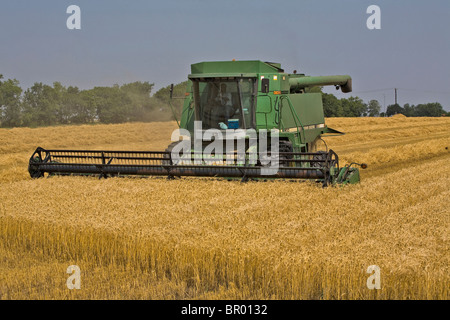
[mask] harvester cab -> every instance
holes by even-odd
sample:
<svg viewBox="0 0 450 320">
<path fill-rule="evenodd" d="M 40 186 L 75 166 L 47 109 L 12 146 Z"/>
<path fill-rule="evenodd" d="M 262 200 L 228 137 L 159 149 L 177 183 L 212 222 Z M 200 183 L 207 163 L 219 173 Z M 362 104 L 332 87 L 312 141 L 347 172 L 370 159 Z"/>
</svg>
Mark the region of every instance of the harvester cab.
<svg viewBox="0 0 450 320">
<path fill-rule="evenodd" d="M 179 122 L 178 140 L 169 145 L 165 151 L 110 151 L 46 150 L 38 147 L 30 159 L 29 170 L 32 177 L 41 177 L 46 172 L 52 174 L 95 174 L 101 177 L 127 175 L 166 175 L 170 178 L 184 176 L 201 176 L 249 179 L 258 178 L 268 179 L 272 178 L 311 179 L 322 182 L 322 185 L 355 183 L 359 182 L 359 169 L 350 165 L 340 168 L 337 154 L 332 150 L 318 150 L 323 134 L 343 134 L 326 126 L 324 116 L 321 93 L 308 92 L 311 87 L 332 85 L 345 92 L 352 92 L 351 76 L 327 76 L 313 77 L 295 73 L 285 73 L 280 64 L 260 61 L 232 61 L 202 62 L 191 65 L 181 118 Z"/>
<path fill-rule="evenodd" d="M 321 93 L 307 93 L 307 89 L 316 86 L 334 85 L 340 87 L 343 92 L 351 92 L 351 78 L 347 76 L 310 77 L 302 74 L 291 74 L 285 73 L 280 64 L 257 61 L 224 61 L 220 62 L 203 62 L 192 65 L 181 119 L 180 128 L 187 129 L 193 136 L 195 120 L 202 123 L 202 130 L 215 129 L 225 130 L 230 129 L 257 130 L 279 130 L 280 140 L 290 146 L 288 151 L 297 152 L 312 152 L 321 135 L 328 133 L 341 134 L 337 131 L 329 128 L 325 125 Z"/>
</svg>

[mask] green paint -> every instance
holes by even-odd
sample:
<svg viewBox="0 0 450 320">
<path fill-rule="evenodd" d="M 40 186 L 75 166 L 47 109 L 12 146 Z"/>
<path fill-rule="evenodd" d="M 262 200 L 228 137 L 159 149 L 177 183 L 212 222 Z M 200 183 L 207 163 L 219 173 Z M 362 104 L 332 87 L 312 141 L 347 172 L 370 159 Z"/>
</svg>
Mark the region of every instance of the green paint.
<svg viewBox="0 0 450 320">
<path fill-rule="evenodd" d="M 211 128 L 221 129 L 218 119 L 221 117 L 223 123 L 227 124 L 227 115 L 233 113 L 229 119 L 239 119 L 239 128 L 262 130 L 279 129 L 280 139 L 288 141 L 292 144 L 292 152 L 311 152 L 313 142 L 323 134 L 344 134 L 326 126 L 323 112 L 322 97 L 320 93 L 306 93 L 305 89 L 315 86 L 339 86 L 343 92 L 351 92 L 352 84 L 351 77 L 346 75 L 340 76 L 317 76 L 313 77 L 302 74 L 286 74 L 279 63 L 269 63 L 255 60 L 253 61 L 226 61 L 204 62 L 192 64 L 180 123 L 180 128 L 189 130 L 193 137 L 194 121 L 202 120 L 204 130 Z M 228 94 L 232 111 L 227 113 L 225 107 L 222 111 L 226 115 L 213 115 L 209 109 L 212 97 L 218 95 L 222 96 L 222 90 Z M 346 175 L 340 175 L 340 183 L 355 183 L 359 181 L 359 170 L 352 167 Z M 264 92 L 263 83 L 268 80 L 269 87 L 268 92 Z M 226 88 L 221 89 L 224 83 Z"/>
</svg>

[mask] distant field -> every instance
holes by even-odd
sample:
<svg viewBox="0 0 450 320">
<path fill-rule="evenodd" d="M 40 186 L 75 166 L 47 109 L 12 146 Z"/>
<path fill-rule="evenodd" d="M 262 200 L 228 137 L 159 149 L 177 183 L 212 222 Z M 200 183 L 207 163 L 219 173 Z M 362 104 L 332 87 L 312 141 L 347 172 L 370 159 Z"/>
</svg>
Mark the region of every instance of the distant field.
<svg viewBox="0 0 450 320">
<path fill-rule="evenodd" d="M 312 183 L 280 181 L 243 183 L 218 179 L 184 178 L 179 180 L 119 178 L 103 180 L 86 177 L 56 177 L 32 180 L 27 173 L 28 159 L 37 146 L 45 148 L 132 150 L 165 150 L 176 122 L 70 126 L 35 128 L 0 129 L 0 299 L 449 299 L 450 169 L 450 118 L 394 118 L 329 118 L 326 124 L 347 134 L 324 139 L 329 147 L 338 153 L 341 165 L 350 162 L 365 162 L 370 166 L 362 172 L 361 184 L 323 189 Z M 81 269 L 81 290 L 69 290 L 66 286 L 68 265 L 78 265 Z M 369 265 L 378 265 L 381 271 L 381 290 L 369 290 L 366 285 Z"/>
</svg>

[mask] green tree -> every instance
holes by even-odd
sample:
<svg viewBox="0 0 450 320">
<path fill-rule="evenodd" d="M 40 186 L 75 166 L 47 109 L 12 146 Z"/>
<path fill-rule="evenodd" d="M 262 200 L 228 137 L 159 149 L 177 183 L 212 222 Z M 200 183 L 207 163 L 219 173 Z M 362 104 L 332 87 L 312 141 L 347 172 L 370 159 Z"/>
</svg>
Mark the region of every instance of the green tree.
<svg viewBox="0 0 450 320">
<path fill-rule="evenodd" d="M 323 93 L 322 98 L 324 112 L 324 116 L 327 117 L 340 117 L 344 116 L 344 114 L 342 106 L 342 102 L 337 97 L 332 94 Z"/>
<path fill-rule="evenodd" d="M 14 127 L 21 126 L 22 122 L 21 105 L 21 98 L 22 90 L 19 83 L 16 79 L 9 79 L 5 81 L 0 81 L 0 120 L 1 126 L 6 127 Z M 0 74 L 0 79 L 3 79 L 3 75 Z"/>
<path fill-rule="evenodd" d="M 60 123 L 75 124 L 89 123 L 93 122 L 96 116 L 96 106 L 92 94 L 88 91 L 81 91 L 76 87 L 69 86 L 63 93 L 61 98 L 60 115 Z"/>
<path fill-rule="evenodd" d="M 374 117 L 379 116 L 381 108 L 381 107 L 380 103 L 376 100 L 370 100 L 367 107 L 367 115 L 370 117 Z"/>
<path fill-rule="evenodd" d="M 117 123 L 126 122 L 130 120 L 131 100 L 124 91 L 121 91 L 119 86 L 116 85 L 112 87 L 94 87 L 94 89 L 89 90 L 93 97 L 95 105 L 97 109 L 97 115 L 100 122 L 107 123 Z"/>
<path fill-rule="evenodd" d="M 407 103 L 403 107 L 403 111 L 401 113 L 408 117 L 414 117 L 415 115 L 415 106 Z"/>
<path fill-rule="evenodd" d="M 389 116 L 387 117 L 397 114 L 402 114 L 404 113 L 404 109 L 398 104 L 395 104 L 387 106 L 386 112 L 386 116 Z"/>
<path fill-rule="evenodd" d="M 446 113 L 445 112 L 445 111 L 440 103 L 435 102 L 435 103 L 420 104 L 418 105 L 414 108 L 414 112 L 415 116 L 420 117 L 439 117 Z"/>
<path fill-rule="evenodd" d="M 57 112 L 57 121 L 56 119 L 57 124 L 69 124 L 70 122 L 70 111 L 67 107 L 65 103 L 65 101 L 67 94 L 67 88 L 66 88 L 59 82 L 54 82 L 53 84 L 53 88 L 55 100 L 57 105 L 56 114 Z"/>
<path fill-rule="evenodd" d="M 365 115 L 367 112 L 367 106 L 363 101 L 363 100 L 358 97 L 355 97 L 351 96 L 350 98 L 346 99 L 345 98 L 341 99 L 342 106 L 343 112 L 345 117 L 359 117 Z"/>
<path fill-rule="evenodd" d="M 59 117 L 59 106 L 60 108 L 59 94 L 58 90 L 60 90 L 59 86 L 56 84 L 57 90 L 51 86 L 40 83 L 36 83 L 24 92 L 23 103 L 23 121 L 25 126 L 34 126 L 53 125 L 58 123 Z"/>
<path fill-rule="evenodd" d="M 73 105 L 74 111 L 72 121 L 74 123 L 80 124 L 85 123 L 90 123 L 94 122 L 97 116 L 97 108 L 95 100 L 95 96 L 88 90 L 84 90 L 77 94 L 77 100 L 76 98 Z"/>
</svg>

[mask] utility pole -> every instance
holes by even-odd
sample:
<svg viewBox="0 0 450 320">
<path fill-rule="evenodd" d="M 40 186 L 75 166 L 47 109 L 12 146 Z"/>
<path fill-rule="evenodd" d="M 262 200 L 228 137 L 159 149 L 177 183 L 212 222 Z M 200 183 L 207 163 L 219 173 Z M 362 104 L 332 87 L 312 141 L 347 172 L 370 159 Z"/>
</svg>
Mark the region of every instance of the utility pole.
<svg viewBox="0 0 450 320">
<path fill-rule="evenodd" d="M 395 103 L 397 106 L 397 88 L 395 88 Z"/>
</svg>

